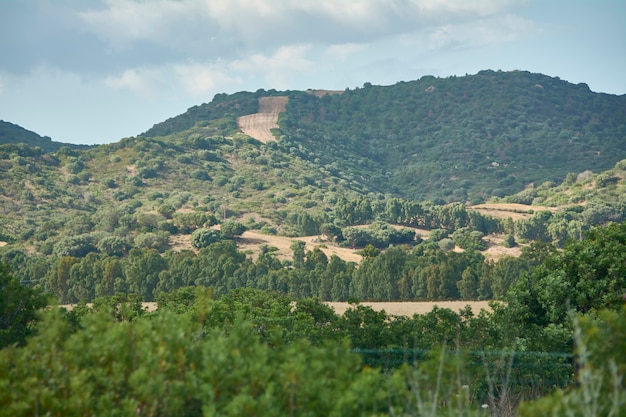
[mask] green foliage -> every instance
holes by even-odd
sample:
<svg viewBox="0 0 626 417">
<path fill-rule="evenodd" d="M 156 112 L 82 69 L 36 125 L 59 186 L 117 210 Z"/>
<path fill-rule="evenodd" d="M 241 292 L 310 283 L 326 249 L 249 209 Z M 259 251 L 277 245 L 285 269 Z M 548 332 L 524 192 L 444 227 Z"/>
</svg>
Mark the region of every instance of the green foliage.
<svg viewBox="0 0 626 417">
<path fill-rule="evenodd" d="M 502 245 L 507 248 L 511 248 L 516 246 L 517 244 L 513 235 L 509 234 L 507 234 L 503 236 Z"/>
<path fill-rule="evenodd" d="M 580 313 L 585 313 L 606 308 L 618 308 L 622 302 L 622 295 L 626 293 L 626 228 L 626 224 L 614 224 L 603 228 L 596 228 L 587 233 L 583 241 L 569 241 L 562 252 L 555 252 L 548 256 L 530 273 L 517 282 L 510 292 L 509 301 L 512 305 L 517 305 L 520 309 L 520 319 L 543 325 L 550 323 L 565 323 L 569 310 Z"/>
<path fill-rule="evenodd" d="M 191 234 L 190 241 L 191 244 L 194 248 L 199 249 L 207 247 L 213 243 L 217 242 L 221 239 L 221 235 L 219 231 L 211 229 L 202 228 L 196 230 Z"/>
<path fill-rule="evenodd" d="M 247 229 L 245 225 L 239 222 L 233 221 L 226 221 L 221 223 L 220 227 L 220 231 L 223 236 L 230 239 L 238 237 L 242 235 Z"/>
<path fill-rule="evenodd" d="M 27 337 L 33 334 L 36 321 L 36 312 L 40 309 L 47 305 L 47 300 L 40 291 L 21 285 L 11 272 L 8 266 L 0 263 L 0 349 L 16 344 L 21 345 L 25 344 Z"/>
<path fill-rule="evenodd" d="M 503 196 L 522 189 L 529 183 L 543 183 L 546 179 L 563 178 L 570 171 L 609 169 L 626 154 L 620 141 L 624 136 L 624 97 L 601 97 L 590 91 L 554 78 L 519 71 L 509 72 L 482 71 L 475 75 L 442 79 L 426 76 L 420 80 L 388 86 L 374 86 L 321 97 L 292 93 L 286 116 L 281 119 L 280 129 L 290 143 L 312 158 L 317 158 L 328 166 L 340 158 L 343 171 L 355 172 L 358 178 L 366 178 L 367 185 L 374 191 L 422 200 L 465 201 L 469 197 Z M 593 153 L 595 146 L 612 153 L 599 158 Z"/>
<path fill-rule="evenodd" d="M 75 236 L 67 236 L 57 243 L 54 250 L 55 254 L 60 257 L 65 256 L 82 257 L 96 250 L 96 248 L 93 243 L 93 237 L 87 234 Z"/>
<path fill-rule="evenodd" d="M 548 396 L 520 405 L 519 416 L 533 416 L 547 414 L 554 416 L 621 416 L 626 408 L 626 399 L 624 381 L 626 371 L 626 305 L 617 311 L 603 310 L 596 315 L 584 315 L 575 321 L 578 366 L 576 378 L 578 383 L 567 390 L 559 390 Z"/>
</svg>

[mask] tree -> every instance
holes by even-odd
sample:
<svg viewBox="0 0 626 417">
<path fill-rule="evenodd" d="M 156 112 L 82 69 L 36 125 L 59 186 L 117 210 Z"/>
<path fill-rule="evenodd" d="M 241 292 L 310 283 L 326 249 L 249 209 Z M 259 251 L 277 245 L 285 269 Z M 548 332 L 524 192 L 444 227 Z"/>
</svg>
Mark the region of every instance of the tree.
<svg viewBox="0 0 626 417">
<path fill-rule="evenodd" d="M 519 308 L 520 318 L 539 325 L 546 325 L 550 323 L 565 323 L 570 311 L 583 313 L 608 308 L 613 309 L 621 307 L 623 294 L 626 294 L 626 222 L 593 229 L 586 234 L 582 241 L 568 241 L 562 252 L 549 252 L 545 255 L 540 255 L 541 262 L 528 274 L 522 275 L 516 284 L 512 286 L 507 297 L 512 306 Z"/>
<path fill-rule="evenodd" d="M 220 231 L 223 237 L 231 239 L 241 236 L 247 229 L 245 225 L 239 222 L 233 221 L 224 221 L 220 226 Z"/>
<path fill-rule="evenodd" d="M 47 305 L 47 301 L 40 291 L 21 285 L 11 272 L 7 265 L 0 264 L 0 349 L 15 344 L 22 345 L 33 332 L 36 321 L 36 312 Z"/>
<path fill-rule="evenodd" d="M 290 247 L 293 253 L 293 265 L 297 268 L 304 266 L 306 242 L 299 240 L 292 240 Z"/>
<path fill-rule="evenodd" d="M 190 240 L 191 245 L 195 248 L 199 249 L 207 247 L 211 244 L 217 242 L 221 239 L 221 235 L 219 231 L 214 230 L 212 229 L 203 228 L 195 230 L 191 235 Z"/>
<path fill-rule="evenodd" d="M 117 236 L 107 236 L 99 240 L 97 246 L 98 250 L 103 253 L 110 256 L 123 256 L 128 251 L 129 247 L 128 242 L 124 238 Z"/>
<path fill-rule="evenodd" d="M 171 219 L 173 214 L 175 213 L 176 209 L 172 204 L 167 203 L 162 205 L 157 209 L 158 213 L 162 215 L 163 217 L 167 219 Z"/>
</svg>

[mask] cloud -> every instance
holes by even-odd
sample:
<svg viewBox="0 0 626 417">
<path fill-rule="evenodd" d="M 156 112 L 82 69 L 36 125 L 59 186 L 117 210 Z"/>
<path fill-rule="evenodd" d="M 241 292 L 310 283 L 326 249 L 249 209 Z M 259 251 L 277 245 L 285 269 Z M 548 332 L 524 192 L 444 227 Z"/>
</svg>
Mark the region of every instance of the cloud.
<svg viewBox="0 0 626 417">
<path fill-rule="evenodd" d="M 336 44 L 328 46 L 324 52 L 324 59 L 333 61 L 336 60 L 343 62 L 347 60 L 351 56 L 366 49 L 366 45 L 361 44 L 349 43 L 342 44 Z"/>
<path fill-rule="evenodd" d="M 288 88 L 290 79 L 296 75 L 300 76 L 315 70 L 315 61 L 307 57 L 312 48 L 311 44 L 297 44 L 280 47 L 271 55 L 256 53 L 241 59 L 233 61 L 229 66 L 231 70 L 237 73 L 251 75 L 255 74 L 260 74 L 265 81 L 274 88 L 281 89 Z"/>
<path fill-rule="evenodd" d="M 451 49 L 478 47 L 499 44 L 514 41 L 522 37 L 539 33 L 542 30 L 532 22 L 521 17 L 509 14 L 504 16 L 492 17 L 461 24 L 447 24 L 430 31 L 427 41 L 429 49 L 433 50 L 438 49 Z"/>
<path fill-rule="evenodd" d="M 188 64 L 186 65 L 176 65 L 174 69 L 180 83 L 189 94 L 196 96 L 204 95 L 218 91 L 230 90 L 230 88 L 242 84 L 242 79 L 238 76 L 234 76 L 226 69 L 224 65 L 214 64 Z"/>
<path fill-rule="evenodd" d="M 371 42 L 381 37 L 403 34 L 449 22 L 466 21 L 479 17 L 491 16 L 509 8 L 517 0 L 353 0 L 349 1 L 321 0 L 158 0 L 147 1 L 126 0 L 105 0 L 104 6 L 76 12 L 86 27 L 117 52 L 145 43 L 167 48 L 178 49 L 191 54 L 217 54 L 232 56 L 233 52 L 254 49 L 276 48 L 285 42 L 334 44 Z"/>
<path fill-rule="evenodd" d="M 152 98 L 156 97 L 163 82 L 162 74 L 159 70 L 147 68 L 135 68 L 125 70 L 120 74 L 116 76 L 107 76 L 104 83 L 109 87 L 115 90 L 128 90 L 145 98 Z"/>
</svg>

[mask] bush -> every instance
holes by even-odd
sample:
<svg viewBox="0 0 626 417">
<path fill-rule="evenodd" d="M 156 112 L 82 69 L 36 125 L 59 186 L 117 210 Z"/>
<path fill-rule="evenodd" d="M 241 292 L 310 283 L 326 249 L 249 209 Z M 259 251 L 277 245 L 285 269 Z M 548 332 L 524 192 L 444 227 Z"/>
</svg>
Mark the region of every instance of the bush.
<svg viewBox="0 0 626 417">
<path fill-rule="evenodd" d="M 145 248 L 150 249 L 154 249 L 160 252 L 167 250 L 169 243 L 169 234 L 165 232 L 158 232 L 154 233 L 150 232 L 151 233 L 143 233 L 139 235 L 134 239 L 134 243 L 135 247 Z"/>
<path fill-rule="evenodd" d="M 191 234 L 190 243 L 194 248 L 199 249 L 207 247 L 211 244 L 217 242 L 221 239 L 221 232 L 212 229 L 202 228 L 196 230 Z"/>
<path fill-rule="evenodd" d="M 516 246 L 517 244 L 513 235 L 509 234 L 505 234 L 503 238 L 502 245 L 503 246 L 507 248 L 511 248 Z"/>
<path fill-rule="evenodd" d="M 239 222 L 233 221 L 226 221 L 221 224 L 220 229 L 222 236 L 228 238 L 234 238 L 242 235 L 247 229 L 245 225 Z"/>
</svg>

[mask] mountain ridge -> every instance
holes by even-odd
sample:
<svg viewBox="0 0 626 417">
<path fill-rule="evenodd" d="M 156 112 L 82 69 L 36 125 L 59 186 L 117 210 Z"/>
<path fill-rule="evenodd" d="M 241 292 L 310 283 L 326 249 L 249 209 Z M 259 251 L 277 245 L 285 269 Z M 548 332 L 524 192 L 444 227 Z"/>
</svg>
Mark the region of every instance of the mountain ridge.
<svg viewBox="0 0 626 417">
<path fill-rule="evenodd" d="M 42 136 L 35 132 L 31 131 L 11 122 L 0 120 L 0 145 L 5 145 L 14 144 L 12 145 L 24 144 L 33 147 L 39 147 L 45 152 L 54 152 L 58 150 L 62 147 L 67 147 L 75 149 L 85 149 L 89 147 L 89 145 L 79 145 L 54 141 L 49 136 Z"/>
</svg>

